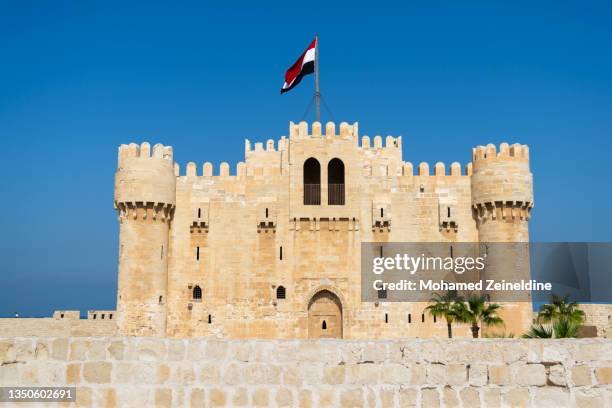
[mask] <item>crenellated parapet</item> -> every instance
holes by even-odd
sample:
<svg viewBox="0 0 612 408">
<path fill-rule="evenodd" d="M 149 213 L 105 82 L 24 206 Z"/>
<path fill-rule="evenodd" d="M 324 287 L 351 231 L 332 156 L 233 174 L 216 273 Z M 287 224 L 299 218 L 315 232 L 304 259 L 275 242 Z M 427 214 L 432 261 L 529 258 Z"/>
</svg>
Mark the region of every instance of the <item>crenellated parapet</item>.
<svg viewBox="0 0 612 408">
<path fill-rule="evenodd" d="M 502 143 L 497 151 L 496 145 L 479 146 L 473 149 L 471 170 L 472 184 L 472 205 L 479 219 L 503 219 L 528 220 L 533 203 L 533 179 L 529 164 L 529 149 L 527 145 Z"/>
<path fill-rule="evenodd" d="M 139 145 L 134 143 L 121 145 L 118 152 L 118 166 L 115 178 L 115 193 L 114 202 L 121 221 L 129 219 L 148 219 L 165 222 L 171 218 L 176 203 L 175 190 L 175 171 L 172 147 L 159 144 L 154 145 L 152 150 L 149 142 L 144 142 Z"/>
<path fill-rule="evenodd" d="M 457 162 L 453 162 L 450 166 L 450 170 L 448 172 L 446 165 L 441 162 L 437 162 L 433 167 L 433 174 L 432 174 L 430 165 L 426 162 L 421 162 L 416 168 L 416 175 L 413 164 L 410 162 L 402 162 L 401 175 L 403 177 L 458 177 L 470 175 L 468 174 L 466 166 L 466 172 L 462 174 L 461 164 Z"/>
<path fill-rule="evenodd" d="M 289 128 L 289 139 L 296 139 L 318 138 L 335 139 L 344 139 L 357 140 L 359 132 L 358 131 L 358 123 L 356 122 L 351 125 L 346 122 L 341 122 L 337 130 L 335 122 L 327 122 L 325 125 L 325 129 L 322 129 L 322 124 L 319 122 L 313 122 L 311 131 L 309 134 L 308 122 L 303 121 L 298 124 L 290 121 Z"/>
</svg>

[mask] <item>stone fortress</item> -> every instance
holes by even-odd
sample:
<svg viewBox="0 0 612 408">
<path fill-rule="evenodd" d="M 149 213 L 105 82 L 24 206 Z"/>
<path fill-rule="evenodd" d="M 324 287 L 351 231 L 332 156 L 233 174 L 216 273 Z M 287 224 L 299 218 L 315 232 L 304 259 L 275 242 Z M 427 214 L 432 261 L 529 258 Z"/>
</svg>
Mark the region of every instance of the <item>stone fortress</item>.
<svg viewBox="0 0 612 408">
<path fill-rule="evenodd" d="M 184 173 L 174 161 L 172 147 L 159 144 L 152 147 L 148 143 L 120 145 L 114 199 L 120 225 L 119 271 L 116 321 L 119 334 L 141 336 L 248 338 L 335 338 L 358 339 L 446 336 L 446 324 L 441 318 L 437 322 L 423 312 L 426 303 L 361 302 L 360 250 L 363 242 L 528 242 L 528 224 L 533 198 L 528 146 L 517 144 L 476 146 L 464 172 L 457 161 L 447 170 L 443 163 L 436 163 L 431 172 L 428 163 L 420 163 L 415 171 L 412 164 L 402 160 L 402 137 L 359 137 L 358 124 L 319 124 L 289 124 L 289 137 L 253 144 L 245 140 L 245 162 L 238 163 L 235 174 L 225 162 L 214 175 L 212 163 L 188 163 Z M 505 331 L 522 334 L 532 320 L 531 302 L 504 304 Z M 469 328 L 458 326 L 456 335 L 468 336 Z"/>
</svg>

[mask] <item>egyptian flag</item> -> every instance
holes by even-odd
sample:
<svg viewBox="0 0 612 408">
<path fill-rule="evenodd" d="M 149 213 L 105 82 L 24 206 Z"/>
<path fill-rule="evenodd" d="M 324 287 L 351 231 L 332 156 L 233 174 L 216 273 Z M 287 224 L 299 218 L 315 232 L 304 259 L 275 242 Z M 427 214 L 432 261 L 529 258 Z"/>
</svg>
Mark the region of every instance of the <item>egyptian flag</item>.
<svg viewBox="0 0 612 408">
<path fill-rule="evenodd" d="M 315 65 L 316 45 L 317 39 L 315 38 L 305 51 L 291 67 L 285 72 L 285 81 L 282 87 L 281 94 L 290 90 L 294 87 L 299 84 L 302 79 L 305 75 L 312 74 L 315 70 Z"/>
</svg>

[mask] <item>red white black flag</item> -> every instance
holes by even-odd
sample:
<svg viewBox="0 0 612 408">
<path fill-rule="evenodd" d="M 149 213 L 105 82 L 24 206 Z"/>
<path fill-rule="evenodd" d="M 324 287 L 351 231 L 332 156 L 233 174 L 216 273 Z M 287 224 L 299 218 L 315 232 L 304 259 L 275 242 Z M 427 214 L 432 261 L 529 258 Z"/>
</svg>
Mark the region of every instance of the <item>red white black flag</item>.
<svg viewBox="0 0 612 408">
<path fill-rule="evenodd" d="M 312 74 L 315 70 L 316 46 L 317 39 L 315 38 L 305 51 L 291 67 L 285 72 L 285 81 L 281 89 L 281 94 L 290 90 L 294 87 L 299 84 L 302 79 L 305 75 Z"/>
</svg>

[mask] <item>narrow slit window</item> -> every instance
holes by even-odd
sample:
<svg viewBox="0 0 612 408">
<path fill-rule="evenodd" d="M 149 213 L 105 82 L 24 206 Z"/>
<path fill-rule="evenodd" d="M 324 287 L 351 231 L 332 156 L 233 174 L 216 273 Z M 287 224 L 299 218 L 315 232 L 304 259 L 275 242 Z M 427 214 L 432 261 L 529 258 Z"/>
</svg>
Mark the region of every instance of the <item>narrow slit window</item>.
<svg viewBox="0 0 612 408">
<path fill-rule="evenodd" d="M 101 314 L 101 319 L 104 319 L 105 318 L 105 314 Z"/>
<path fill-rule="evenodd" d="M 433 317 L 433 322 L 436 323 L 437 321 L 437 319 L 435 315 Z"/>
<path fill-rule="evenodd" d="M 93 317 L 93 319 L 96 319 L 97 318 L 97 314 L 94 314 Z"/>
<path fill-rule="evenodd" d="M 388 313 L 385 313 L 385 323 L 388 323 Z"/>
<path fill-rule="evenodd" d="M 383 255 L 383 246 L 381 245 L 379 249 L 379 257 L 381 257 L 382 259 Z"/>
<path fill-rule="evenodd" d="M 408 323 L 411 323 L 411 315 L 409 312 L 408 317 Z"/>
<path fill-rule="evenodd" d="M 279 253 L 279 259 L 282 260 L 283 260 L 283 248 L 284 247 L 280 246 Z"/>
<path fill-rule="evenodd" d="M 381 218 L 384 217 L 384 210 L 382 207 L 380 210 L 380 216 Z"/>
<path fill-rule="evenodd" d="M 454 252 L 452 244 L 450 247 L 450 257 L 453 258 L 454 256 Z"/>
<path fill-rule="evenodd" d="M 113 314 L 111 314 L 113 313 L 109 314 L 109 319 L 112 319 L 113 318 Z"/>
<path fill-rule="evenodd" d="M 196 300 L 201 300 L 202 298 L 202 290 L 199 285 L 196 285 L 193 290 L 193 299 Z"/>
<path fill-rule="evenodd" d="M 200 249 L 199 245 L 196 249 L 196 260 L 199 260 L 200 258 Z"/>
<path fill-rule="evenodd" d="M 208 324 L 211 324 L 212 322 L 212 315 L 209 314 L 208 317 Z"/>
<path fill-rule="evenodd" d="M 163 296 L 159 296 L 158 303 L 161 304 L 163 300 Z"/>
<path fill-rule="evenodd" d="M 198 213 L 198 218 L 201 218 L 201 208 L 198 208 L 198 212 L 197 215 Z"/>
<path fill-rule="evenodd" d="M 267 219 L 269 215 L 269 211 L 267 207 L 265 210 L 265 216 Z"/>
<path fill-rule="evenodd" d="M 164 252 L 164 248 L 162 244 L 160 252 L 160 258 L 163 259 Z"/>
<path fill-rule="evenodd" d="M 451 208 L 449 207 L 447 207 L 447 217 L 450 218 L 451 216 Z"/>
<path fill-rule="evenodd" d="M 285 287 L 281 285 L 281 286 L 278 287 L 276 291 L 276 298 L 279 299 L 285 299 L 286 297 L 286 291 Z"/>
<path fill-rule="evenodd" d="M 322 325 L 322 330 L 327 330 L 327 325 L 325 320 L 323 320 Z"/>
<path fill-rule="evenodd" d="M 422 321 L 424 324 L 425 320 L 425 314 L 422 314 L 421 318 L 422 316 Z"/>
</svg>

